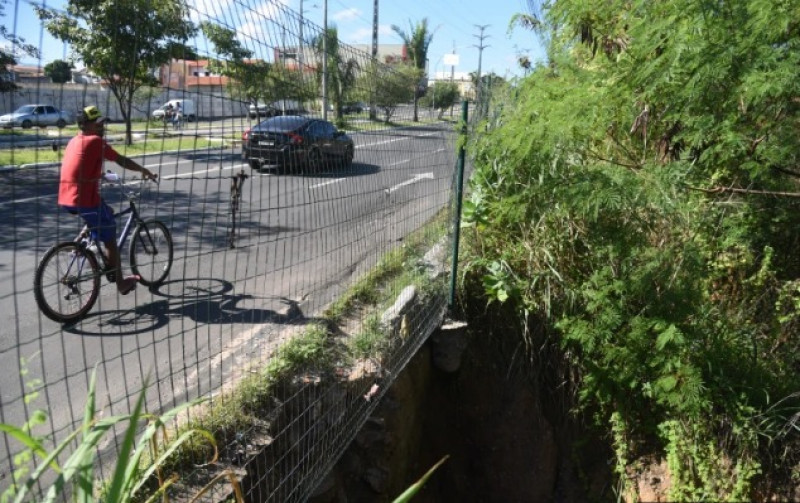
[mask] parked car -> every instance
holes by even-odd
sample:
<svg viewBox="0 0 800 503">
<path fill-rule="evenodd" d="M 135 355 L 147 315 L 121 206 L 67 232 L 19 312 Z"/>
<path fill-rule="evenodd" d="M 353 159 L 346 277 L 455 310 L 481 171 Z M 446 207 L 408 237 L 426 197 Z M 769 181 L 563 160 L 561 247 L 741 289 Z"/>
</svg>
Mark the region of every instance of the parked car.
<svg viewBox="0 0 800 503">
<path fill-rule="evenodd" d="M 15 127 L 30 128 L 36 126 L 42 127 L 47 126 L 55 126 L 59 128 L 63 128 L 67 125 L 75 123 L 74 114 L 59 109 L 53 106 L 44 104 L 28 104 L 20 107 L 12 113 L 0 116 L 0 127 L 7 128 Z"/>
<path fill-rule="evenodd" d="M 163 105 L 159 107 L 152 112 L 152 118 L 158 120 L 163 120 L 165 114 L 167 109 L 171 104 L 173 110 L 177 109 L 177 106 L 180 105 L 180 109 L 187 121 L 192 122 L 196 120 L 196 111 L 194 101 L 189 99 L 174 99 L 167 102 Z"/>
<path fill-rule="evenodd" d="M 356 102 L 352 103 L 348 103 L 342 106 L 342 111 L 344 114 L 348 114 L 361 113 L 369 110 L 369 106 L 362 102 Z"/>
<path fill-rule="evenodd" d="M 265 164 L 276 165 L 286 170 L 298 172 L 303 168 L 316 171 L 335 162 L 344 167 L 351 166 L 354 155 L 354 143 L 351 137 L 339 130 L 329 121 L 302 116 L 288 115 L 269 118 L 243 133 L 243 159 L 248 162 L 252 169 L 259 169 Z"/>
<path fill-rule="evenodd" d="M 248 112 L 249 117 L 254 119 L 260 117 L 272 117 L 280 115 L 302 115 L 308 113 L 303 104 L 295 100 L 278 100 L 270 103 L 264 103 L 250 104 Z"/>
</svg>

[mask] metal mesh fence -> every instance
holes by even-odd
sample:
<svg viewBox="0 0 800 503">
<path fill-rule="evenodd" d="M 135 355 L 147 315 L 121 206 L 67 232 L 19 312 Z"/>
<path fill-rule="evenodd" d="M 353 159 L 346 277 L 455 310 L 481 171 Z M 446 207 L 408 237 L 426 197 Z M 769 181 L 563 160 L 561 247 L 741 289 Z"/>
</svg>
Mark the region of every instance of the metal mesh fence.
<svg viewBox="0 0 800 503">
<path fill-rule="evenodd" d="M 45 317 L 35 301 L 34 276 L 42 257 L 54 244 L 73 239 L 83 223 L 57 206 L 60 163 L 66 142 L 78 133 L 76 125 L 37 127 L 19 123 L 0 134 L 1 179 L 0 314 L 0 423 L 21 426 L 39 410 L 47 411 L 46 420 L 30 429 L 50 451 L 80 426 L 92 372 L 97 369 L 97 401 L 103 415 L 129 414 L 140 392 L 146 393 L 146 409 L 154 414 L 204 396 L 210 401 L 180 419 L 212 430 L 220 445 L 220 460 L 208 466 L 201 448 L 173 491 L 191 493 L 224 469 L 234 470 L 249 501 L 303 501 L 331 467 L 399 372 L 441 320 L 446 308 L 448 276 L 436 265 L 446 261 L 451 245 L 455 136 L 452 121 L 437 119 L 437 112 L 419 109 L 417 122 L 412 101 L 415 83 L 384 55 L 379 60 L 330 36 L 282 3 L 247 1 L 198 1 L 188 4 L 182 18 L 198 28 L 179 54 L 148 72 L 160 82 L 132 92 L 129 111 L 115 97 L 113 75 L 56 85 L 37 75 L 14 74 L 17 88 L 1 94 L 4 113 L 28 104 L 49 105 L 71 113 L 94 104 L 112 119 L 105 136 L 111 147 L 159 175 L 160 184 L 135 182 L 135 174 L 107 161 L 105 167 L 121 174 L 123 186 L 103 186 L 101 196 L 117 211 L 128 207 L 125 189 L 135 189 L 137 209 L 145 220 L 163 221 L 171 235 L 175 253 L 167 279 L 122 297 L 103 276 L 96 304 L 76 322 L 59 323 Z M 8 434 L 0 440 L 0 491 L 11 491 L 41 462 Z M 25 11 L 33 5 L 85 25 L 88 18 L 43 4 L 15 4 L 7 28 L 30 40 L 41 40 L 48 20 L 26 23 Z M 98 478 L 108 478 L 121 441 L 118 430 L 99 445 Z M 255 127 L 262 121 L 289 121 L 295 114 L 306 129 L 272 134 Z M 152 115 L 170 100 L 182 100 L 182 121 Z M 120 36 L 144 28 L 147 16 L 115 20 Z M 121 14 L 148 7 L 148 1 L 116 2 Z M 130 274 L 129 241 L 121 247 L 123 273 Z M 29 499 L 36 501 L 49 486 L 44 477 Z M 62 462 L 80 441 L 79 437 L 58 457 Z M 126 217 L 117 217 L 118 232 L 123 231 Z"/>
</svg>

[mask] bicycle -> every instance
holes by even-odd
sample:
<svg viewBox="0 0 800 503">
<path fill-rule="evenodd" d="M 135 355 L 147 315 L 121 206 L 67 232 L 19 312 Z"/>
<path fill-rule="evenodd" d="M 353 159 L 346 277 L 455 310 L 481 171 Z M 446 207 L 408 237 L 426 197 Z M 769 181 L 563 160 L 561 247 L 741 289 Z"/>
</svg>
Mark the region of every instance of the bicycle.
<svg viewBox="0 0 800 503">
<path fill-rule="evenodd" d="M 243 183 L 249 176 L 241 169 L 240 172 L 232 177 L 231 188 L 230 219 L 230 227 L 228 237 L 229 249 L 235 249 L 235 239 L 237 234 L 236 221 L 237 214 L 240 214 L 240 205 Z"/>
<path fill-rule="evenodd" d="M 36 303 L 44 315 L 54 321 L 65 323 L 77 321 L 89 312 L 98 298 L 103 274 L 113 283 L 114 275 L 122 272 L 112 270 L 100 248 L 100 243 L 91 236 L 88 226 L 84 225 L 79 234 L 71 241 L 57 243 L 45 252 L 35 271 L 33 287 Z M 173 261 L 173 242 L 170 232 L 164 223 L 155 219 L 145 220 L 140 216 L 135 203 L 140 193 L 128 190 L 114 172 L 107 172 L 104 176 L 105 181 L 118 184 L 128 198 L 128 208 L 116 213 L 115 217 L 129 215 L 117 242 L 121 254 L 126 240 L 131 237 L 128 253 L 129 262 L 132 273 L 141 276 L 139 282 L 148 287 L 158 286 L 168 277 Z"/>
</svg>

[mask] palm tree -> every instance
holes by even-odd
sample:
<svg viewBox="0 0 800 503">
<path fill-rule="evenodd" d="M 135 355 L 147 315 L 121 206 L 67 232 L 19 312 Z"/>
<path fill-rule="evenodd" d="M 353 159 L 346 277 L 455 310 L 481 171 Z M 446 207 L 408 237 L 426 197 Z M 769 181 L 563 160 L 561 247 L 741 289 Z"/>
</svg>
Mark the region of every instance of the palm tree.
<svg viewBox="0 0 800 503">
<path fill-rule="evenodd" d="M 319 34 L 313 39 L 312 44 L 320 59 L 327 56 L 327 67 L 328 71 L 327 82 L 328 90 L 333 92 L 333 101 L 336 111 L 337 120 L 342 120 L 342 107 L 345 95 L 348 89 L 354 85 L 359 68 L 358 62 L 354 58 L 344 59 L 340 51 L 337 27 L 332 27 L 327 29 L 327 34 Z M 321 81 L 322 64 L 318 64 L 318 75 Z M 323 45 L 327 51 L 327 55 L 323 54 Z M 327 40 L 323 41 L 325 35 Z"/>
<path fill-rule="evenodd" d="M 427 18 L 423 18 L 415 27 L 409 20 L 409 26 L 410 30 L 408 34 L 395 24 L 390 27 L 399 35 L 406 47 L 413 66 L 419 70 L 424 72 L 427 59 L 427 55 L 428 49 L 433 38 L 434 32 L 429 30 Z M 418 122 L 418 105 L 419 93 L 417 88 L 414 93 L 414 114 L 413 121 Z"/>
</svg>

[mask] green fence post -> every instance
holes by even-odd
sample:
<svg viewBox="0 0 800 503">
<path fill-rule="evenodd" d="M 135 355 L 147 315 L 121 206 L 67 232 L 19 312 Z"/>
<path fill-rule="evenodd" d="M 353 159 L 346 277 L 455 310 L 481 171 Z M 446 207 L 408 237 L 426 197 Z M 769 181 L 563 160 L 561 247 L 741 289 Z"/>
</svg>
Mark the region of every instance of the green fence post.
<svg viewBox="0 0 800 503">
<path fill-rule="evenodd" d="M 468 104 L 467 100 L 462 100 L 461 128 L 457 163 L 456 197 L 456 205 L 454 219 L 454 237 L 452 257 L 450 290 L 449 297 L 448 306 L 451 313 L 455 302 L 455 298 L 458 258 L 459 251 L 460 231 L 460 219 L 462 207 L 463 191 L 463 184 L 467 127 L 468 113 Z"/>
</svg>

